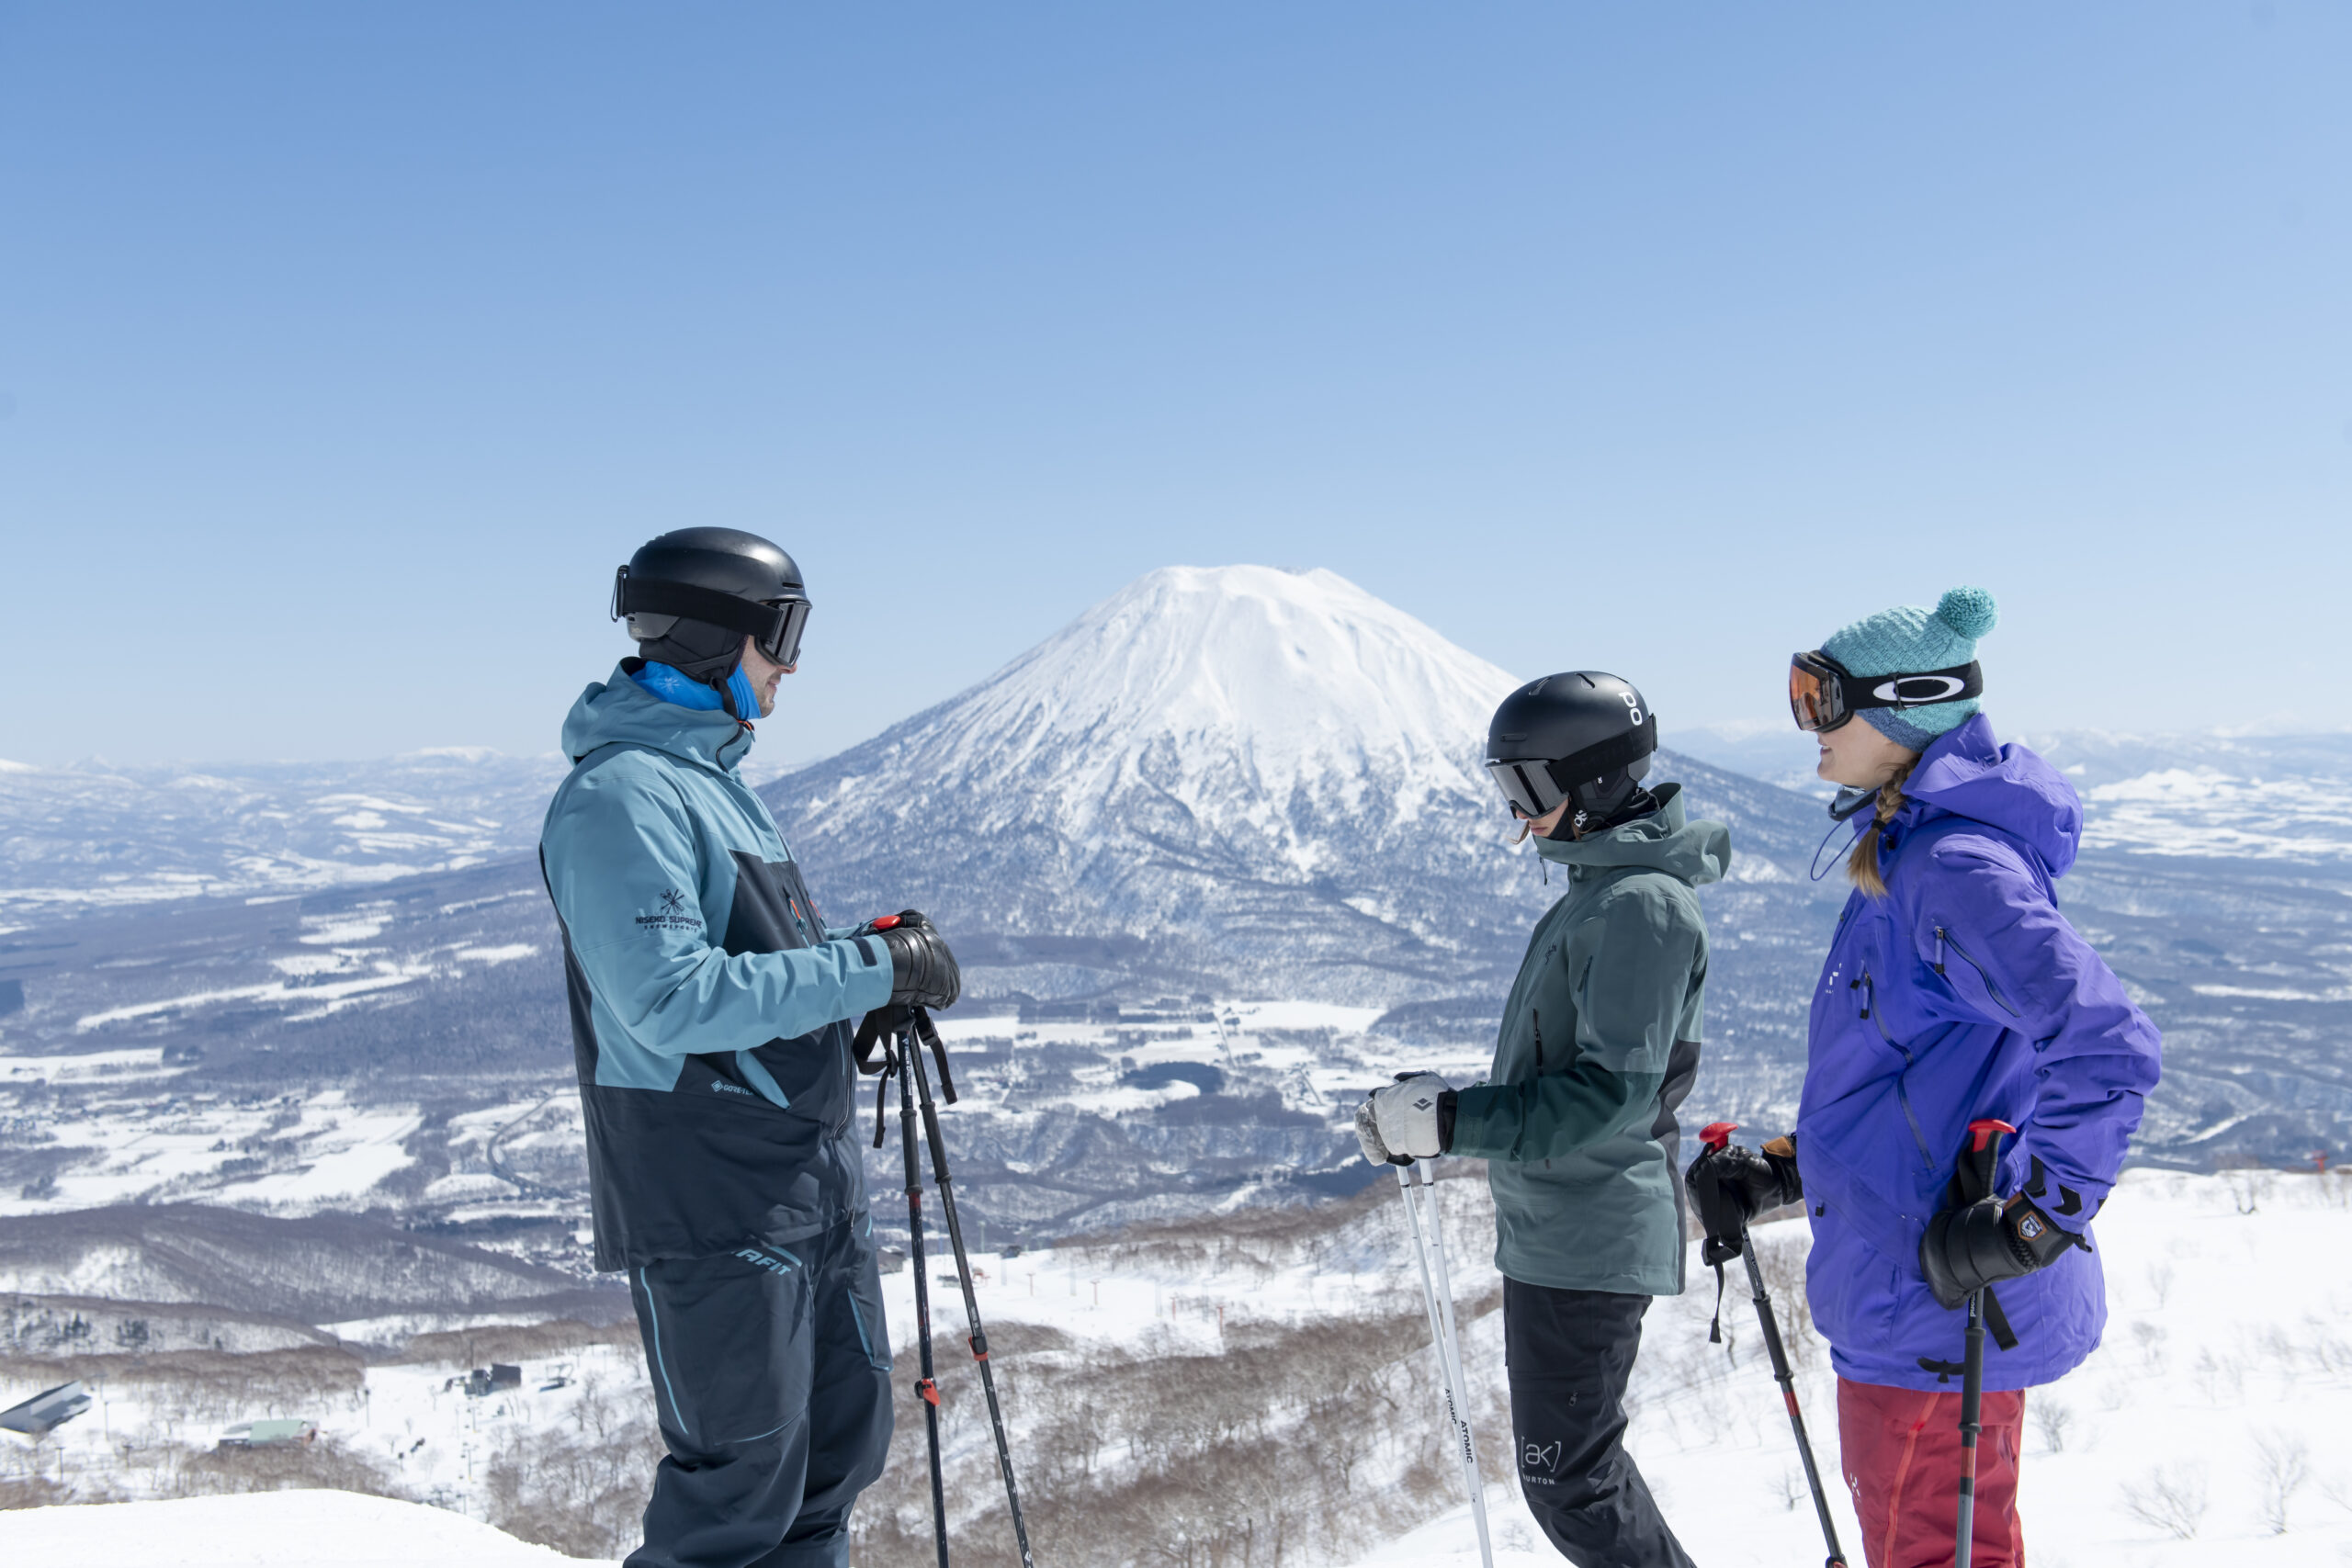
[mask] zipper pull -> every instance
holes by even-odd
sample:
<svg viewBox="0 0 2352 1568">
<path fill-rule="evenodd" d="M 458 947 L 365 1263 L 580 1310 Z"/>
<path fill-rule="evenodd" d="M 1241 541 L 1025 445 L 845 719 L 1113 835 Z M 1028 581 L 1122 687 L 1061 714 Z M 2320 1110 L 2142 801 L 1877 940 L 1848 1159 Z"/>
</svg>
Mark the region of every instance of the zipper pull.
<svg viewBox="0 0 2352 1568">
<path fill-rule="evenodd" d="M 1863 980 L 1865 986 L 1863 1002 L 1860 1013 L 1862 1019 L 1867 1020 L 1871 1017 L 1874 1000 L 1874 985 L 1868 984 L 1869 976 L 1865 974 Z"/>
<path fill-rule="evenodd" d="M 1932 967 L 1939 976 L 1943 976 L 1945 972 L 1944 953 L 1946 942 L 1946 931 L 1940 924 L 1934 928 L 1937 942 L 1936 955 Z"/>
</svg>

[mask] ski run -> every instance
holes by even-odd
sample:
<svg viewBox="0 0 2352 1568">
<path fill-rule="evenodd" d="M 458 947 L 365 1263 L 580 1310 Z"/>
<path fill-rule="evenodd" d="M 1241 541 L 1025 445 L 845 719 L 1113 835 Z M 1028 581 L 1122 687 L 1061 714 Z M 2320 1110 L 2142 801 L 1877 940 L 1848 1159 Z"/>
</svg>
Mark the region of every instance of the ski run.
<svg viewBox="0 0 2352 1568">
<path fill-rule="evenodd" d="M 2352 1561 L 2352 1461 L 2338 1435 L 2352 1424 L 2352 1258 L 2339 1243 L 2352 1216 L 2352 1176 L 2251 1171 L 2199 1177 L 2143 1169 L 2130 1173 L 2098 1224 L 2113 1310 L 2103 1348 L 2063 1382 L 2029 1396 L 2023 1510 L 2036 1568 L 2165 1568 L 2184 1564 L 2337 1565 Z M 0 1558 L 11 1562 L 153 1564 L 397 1562 L 458 1568 L 564 1560 L 474 1521 L 492 1511 L 484 1479 L 499 1444 L 586 1427 L 647 1397 L 641 1362 L 625 1339 L 524 1367 L 522 1387 L 502 1398 L 469 1398 L 447 1388 L 447 1366 L 371 1365 L 360 1396 L 317 1412 L 321 1446 L 373 1457 L 413 1502 L 305 1491 L 0 1511 Z M 1137 1354 L 1172 1369 L 1283 1328 L 1340 1327 L 1419 1309 L 1396 1189 L 1385 1182 L 1278 1245 L 1252 1245 L 1243 1226 L 1220 1238 L 1215 1224 L 1159 1238 L 973 1258 L 983 1310 L 1008 1343 L 1049 1333 L 1062 1358 L 1082 1362 L 1090 1349 Z M 1698 1562 L 1811 1564 L 1822 1552 L 1792 1442 L 1736 1268 L 1724 1304 L 1725 1348 L 1705 1342 L 1715 1291 L 1693 1247 L 1690 1289 L 1650 1312 L 1634 1390 L 1632 1449 Z M 1558 1562 L 1512 1490 L 1488 1205 L 1475 1167 L 1451 1161 L 1442 1192 L 1465 1362 L 1498 1562 L 1522 1568 Z M 1279 1434 L 1303 1459 L 1353 1466 L 1352 1493 L 1371 1498 L 1436 1446 L 1442 1419 L 1434 1362 L 1424 1339 L 1400 1358 L 1397 1407 L 1328 1413 Z M 62 1477 L 79 1497 L 138 1496 L 134 1445 L 161 1441 L 164 1415 L 117 1394 L 37 1449 L 10 1445 L 15 1477 Z M 1795 1289 L 1804 1232 L 1781 1222 L 1757 1230 L 1818 1450 L 1834 1466 L 1836 1421 L 1831 1376 Z M 1421 1523 L 1283 1561 L 1465 1568 L 1477 1561 L 1468 1512 L 1451 1472 Z M 969 1364 L 948 1357 L 941 1372 L 957 1455 L 977 1458 L 989 1442 Z M 1039 1480 L 1040 1407 L 1018 1357 L 1011 1361 L 1017 1456 Z M 912 1375 L 910 1279 L 903 1269 L 884 1280 L 903 1375 Z M 956 1532 L 976 1545 L 1001 1530 L 1001 1494 L 978 1489 Z M 1833 1481 L 1842 1539 L 1859 1562 L 1857 1525 Z M 1103 1468 L 1115 1472 L 1127 1435 L 1114 1428 L 1103 1444 Z M 1135 1561 L 1183 1561 L 1137 1542 Z M 1037 1557 L 1051 1568 L 1056 1543 L 1041 1531 Z M 889 1479 L 863 1506 L 891 1507 Z M 12 1381 L 10 1402 L 38 1391 Z"/>
</svg>

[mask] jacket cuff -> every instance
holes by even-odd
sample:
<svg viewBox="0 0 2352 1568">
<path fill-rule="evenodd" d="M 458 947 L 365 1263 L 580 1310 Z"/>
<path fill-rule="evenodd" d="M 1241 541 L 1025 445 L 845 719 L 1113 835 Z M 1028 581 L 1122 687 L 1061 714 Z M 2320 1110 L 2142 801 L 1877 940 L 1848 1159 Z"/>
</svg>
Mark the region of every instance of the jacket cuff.
<svg viewBox="0 0 2352 1568">
<path fill-rule="evenodd" d="M 865 961 L 862 966 L 851 966 L 845 987 L 853 1008 L 850 1017 L 888 1005 L 892 994 L 894 971 L 887 946 L 877 935 L 855 939 L 851 944 Z"/>
<path fill-rule="evenodd" d="M 1458 1100 L 1458 1091 L 1445 1090 L 1439 1095 L 1437 1112 L 1437 1134 L 1439 1151 L 1442 1155 L 1450 1151 L 1453 1144 Z"/>
</svg>

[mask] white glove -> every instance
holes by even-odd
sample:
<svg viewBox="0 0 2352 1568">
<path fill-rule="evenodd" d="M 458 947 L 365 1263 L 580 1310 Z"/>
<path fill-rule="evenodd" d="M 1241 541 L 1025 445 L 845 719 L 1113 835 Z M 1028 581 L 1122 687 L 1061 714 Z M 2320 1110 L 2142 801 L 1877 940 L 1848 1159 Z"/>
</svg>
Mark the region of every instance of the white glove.
<svg viewBox="0 0 2352 1568">
<path fill-rule="evenodd" d="M 1355 1113 L 1355 1130 L 1363 1156 L 1367 1161 L 1378 1165 L 1393 1164 L 1388 1148 L 1381 1140 L 1372 1098 L 1368 1096 L 1358 1107 Z"/>
<path fill-rule="evenodd" d="M 1439 1128 L 1439 1096 L 1450 1090 L 1450 1085 L 1439 1075 L 1418 1072 L 1374 1092 L 1367 1101 L 1374 1114 L 1378 1141 L 1390 1155 L 1415 1159 L 1436 1157 L 1444 1152 Z"/>
</svg>

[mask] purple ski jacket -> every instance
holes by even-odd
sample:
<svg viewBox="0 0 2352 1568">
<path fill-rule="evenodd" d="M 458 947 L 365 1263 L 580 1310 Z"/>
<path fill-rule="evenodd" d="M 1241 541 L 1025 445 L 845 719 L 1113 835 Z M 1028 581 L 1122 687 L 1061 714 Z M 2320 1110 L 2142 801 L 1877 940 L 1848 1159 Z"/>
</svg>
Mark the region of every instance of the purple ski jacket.
<svg viewBox="0 0 2352 1568">
<path fill-rule="evenodd" d="M 2052 885 L 2075 861 L 2084 815 L 2074 787 L 2030 749 L 1998 743 L 1981 713 L 1928 749 L 1905 788 L 1908 800 L 1881 838 L 1885 897 L 1849 897 L 1811 1006 L 1808 1062 L 1795 1142 L 1815 1244 L 1808 1263 L 1808 1301 L 1840 1375 L 1861 1382 L 1935 1390 L 1962 1357 L 1964 1313 L 1939 1306 L 1921 1277 L 1917 1253 L 1928 1220 L 1942 1208 L 1970 1121 L 1993 1116 L 2018 1127 L 2001 1165 L 1999 1192 L 2026 1188 L 2061 1227 L 2084 1233 L 2114 1183 L 2160 1067 L 2160 1034 L 2100 958 L 2057 910 Z M 2106 1313 L 2100 1258 L 2075 1248 L 2044 1269 L 1994 1289 L 2018 1341 L 2014 1350 L 1987 1346 L 1985 1388 L 2008 1391 L 2052 1382 L 2075 1367 L 2098 1344 Z"/>
</svg>

